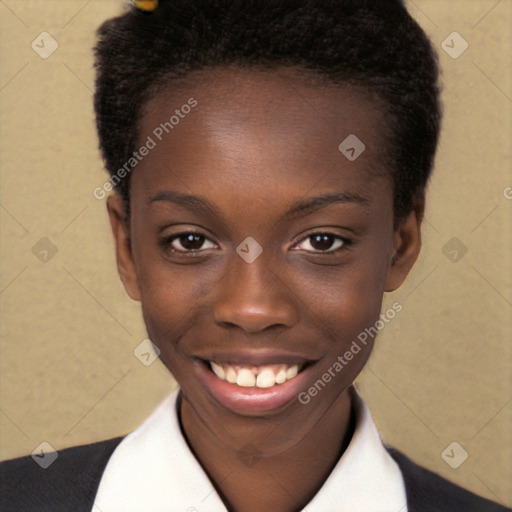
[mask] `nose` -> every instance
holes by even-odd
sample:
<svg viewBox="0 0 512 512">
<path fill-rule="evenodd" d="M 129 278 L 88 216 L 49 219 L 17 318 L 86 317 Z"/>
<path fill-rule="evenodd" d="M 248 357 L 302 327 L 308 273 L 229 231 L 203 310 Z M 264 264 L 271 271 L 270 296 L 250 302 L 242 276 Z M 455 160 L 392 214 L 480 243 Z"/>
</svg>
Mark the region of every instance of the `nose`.
<svg viewBox="0 0 512 512">
<path fill-rule="evenodd" d="M 235 258 L 221 280 L 213 309 L 216 323 L 225 327 L 235 326 L 248 333 L 256 333 L 274 327 L 290 327 L 298 318 L 290 296 L 292 292 L 273 270 L 269 266 L 268 262 L 261 256 L 254 262 L 248 263 L 235 254 Z"/>
</svg>

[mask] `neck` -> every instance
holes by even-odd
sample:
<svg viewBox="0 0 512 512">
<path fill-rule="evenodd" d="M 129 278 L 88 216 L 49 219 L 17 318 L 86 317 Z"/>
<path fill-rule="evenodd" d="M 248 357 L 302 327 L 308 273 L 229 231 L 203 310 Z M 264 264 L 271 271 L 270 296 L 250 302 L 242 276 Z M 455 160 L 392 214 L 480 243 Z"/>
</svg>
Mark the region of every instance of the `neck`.
<svg viewBox="0 0 512 512">
<path fill-rule="evenodd" d="M 350 442 L 355 424 L 350 395 L 347 389 L 337 400 L 316 426 L 310 432 L 291 448 L 277 455 L 259 457 L 258 454 L 243 454 L 227 447 L 216 438 L 197 416 L 193 408 L 185 398 L 179 402 L 180 420 L 183 432 L 191 449 L 214 485 L 219 495 L 229 510 L 240 512 L 254 512 L 262 510 L 288 512 L 300 510 L 309 502 L 322 486 Z M 294 426 L 282 424 L 278 427 L 292 433 Z"/>
</svg>

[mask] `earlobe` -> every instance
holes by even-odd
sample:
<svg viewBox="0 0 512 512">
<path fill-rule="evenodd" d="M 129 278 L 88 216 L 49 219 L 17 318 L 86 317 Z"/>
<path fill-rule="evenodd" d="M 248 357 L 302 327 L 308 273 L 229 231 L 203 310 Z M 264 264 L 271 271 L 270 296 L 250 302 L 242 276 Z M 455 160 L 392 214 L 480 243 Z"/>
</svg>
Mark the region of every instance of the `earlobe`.
<svg viewBox="0 0 512 512">
<path fill-rule="evenodd" d="M 416 199 L 414 206 L 410 213 L 399 224 L 396 228 L 394 234 L 394 251 L 389 264 L 385 285 L 385 291 L 390 292 L 399 288 L 402 284 L 412 268 L 420 253 L 421 247 L 421 226 L 423 218 L 425 203 L 424 197 L 422 196 Z"/>
<path fill-rule="evenodd" d="M 110 221 L 115 244 L 117 266 L 119 275 L 128 294 L 132 299 L 140 301 L 140 293 L 133 258 L 130 239 L 129 229 L 123 201 L 121 197 L 116 194 L 107 198 L 107 209 Z"/>
</svg>

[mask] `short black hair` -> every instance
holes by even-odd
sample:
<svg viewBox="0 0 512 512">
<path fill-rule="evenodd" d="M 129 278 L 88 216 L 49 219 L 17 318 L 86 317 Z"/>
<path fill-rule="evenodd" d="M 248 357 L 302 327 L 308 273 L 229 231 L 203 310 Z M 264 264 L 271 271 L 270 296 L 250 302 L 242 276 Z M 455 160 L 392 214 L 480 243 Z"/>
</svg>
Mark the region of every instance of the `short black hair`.
<svg viewBox="0 0 512 512">
<path fill-rule="evenodd" d="M 312 73 L 334 85 L 354 84 L 378 99 L 385 105 L 391 143 L 389 169 L 393 184 L 395 217 L 402 217 L 411 210 L 418 195 L 423 195 L 432 169 L 440 130 L 441 114 L 438 59 L 429 39 L 400 0 L 160 0 L 158 8 L 150 14 L 132 8 L 120 16 L 107 20 L 98 30 L 98 41 L 95 50 L 97 76 L 96 80 L 95 107 L 100 146 L 107 169 L 112 177 L 129 159 L 137 147 L 143 109 L 162 87 L 172 86 L 172 81 L 203 69 L 226 66 L 232 67 L 276 69 L 285 66 Z M 114 185 L 129 207 L 129 176 Z"/>
</svg>

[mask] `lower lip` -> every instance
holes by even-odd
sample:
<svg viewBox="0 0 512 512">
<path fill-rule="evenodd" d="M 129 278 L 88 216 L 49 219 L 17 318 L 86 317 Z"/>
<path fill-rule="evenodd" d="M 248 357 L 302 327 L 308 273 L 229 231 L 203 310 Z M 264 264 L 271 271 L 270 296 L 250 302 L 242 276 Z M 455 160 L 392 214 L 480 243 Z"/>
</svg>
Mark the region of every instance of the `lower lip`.
<svg viewBox="0 0 512 512">
<path fill-rule="evenodd" d="M 282 384 L 277 384 L 269 388 L 247 387 L 242 387 L 222 380 L 209 370 L 204 362 L 197 362 L 197 368 L 200 379 L 207 388 L 213 398 L 219 403 L 225 407 L 237 413 L 246 414 L 262 413 L 274 411 L 284 406 L 295 399 L 304 388 L 306 383 L 311 366 L 307 367 L 299 373 L 292 379 Z"/>
</svg>

